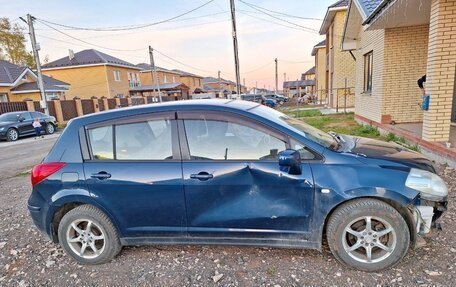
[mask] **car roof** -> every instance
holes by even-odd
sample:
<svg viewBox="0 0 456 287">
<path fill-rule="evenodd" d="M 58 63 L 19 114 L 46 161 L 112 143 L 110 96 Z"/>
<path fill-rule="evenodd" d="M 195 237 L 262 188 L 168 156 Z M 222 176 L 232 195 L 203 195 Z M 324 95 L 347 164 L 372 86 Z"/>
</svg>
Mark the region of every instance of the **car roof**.
<svg viewBox="0 0 456 287">
<path fill-rule="evenodd" d="M 86 122 L 101 120 L 113 117 L 119 117 L 137 114 L 159 111 L 172 111 L 194 109 L 212 109 L 210 108 L 218 109 L 237 110 L 246 111 L 261 105 L 255 102 L 233 99 L 195 99 L 193 100 L 186 100 L 147 104 L 115 109 L 82 116 L 74 119 L 73 121 L 77 122 L 81 121 Z"/>
</svg>

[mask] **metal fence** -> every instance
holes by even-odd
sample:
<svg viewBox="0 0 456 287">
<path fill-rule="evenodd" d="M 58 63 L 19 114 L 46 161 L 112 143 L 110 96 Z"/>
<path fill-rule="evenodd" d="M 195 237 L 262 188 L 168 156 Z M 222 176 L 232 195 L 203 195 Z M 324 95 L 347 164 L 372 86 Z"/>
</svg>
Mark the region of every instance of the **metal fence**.
<svg viewBox="0 0 456 287">
<path fill-rule="evenodd" d="M 132 97 L 131 100 L 131 104 L 134 105 L 141 105 L 145 104 L 145 99 L 141 97 Z"/>
<path fill-rule="evenodd" d="M 93 104 L 93 100 L 89 99 L 82 99 L 81 101 L 82 111 L 83 109 L 83 114 L 90 114 L 95 112 L 95 109 Z"/>
<path fill-rule="evenodd" d="M 63 120 L 66 121 L 67 121 L 78 116 L 75 101 L 73 100 L 60 100 L 61 110 L 62 108 Z"/>
<path fill-rule="evenodd" d="M 116 102 L 116 100 L 114 99 L 107 99 L 108 103 L 108 108 L 111 109 L 115 109 L 117 105 Z"/>
<path fill-rule="evenodd" d="M 26 102 L 1 102 L 0 105 L 0 114 L 6 113 L 8 112 L 27 111 L 27 106 Z"/>
</svg>

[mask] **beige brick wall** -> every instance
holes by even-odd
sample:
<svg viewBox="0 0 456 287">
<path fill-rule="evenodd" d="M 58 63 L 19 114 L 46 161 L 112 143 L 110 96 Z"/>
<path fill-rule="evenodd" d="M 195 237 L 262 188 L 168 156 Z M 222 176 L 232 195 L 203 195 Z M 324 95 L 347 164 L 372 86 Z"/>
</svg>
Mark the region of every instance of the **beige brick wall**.
<svg viewBox="0 0 456 287">
<path fill-rule="evenodd" d="M 70 84 L 69 90 L 65 93 L 67 99 L 71 99 L 76 96 L 82 98 L 88 99 L 93 96 L 100 97 L 105 96 L 109 97 L 106 71 L 106 67 L 102 65 L 92 66 L 84 67 L 43 70 L 43 74 L 52 77 Z"/>
<path fill-rule="evenodd" d="M 450 126 L 452 105 L 452 99 L 455 95 L 454 94 L 456 57 L 456 0 L 432 0 L 431 5 L 430 25 L 427 70 L 427 83 L 426 87 L 427 93 L 431 96 L 429 110 L 424 113 L 423 130 L 423 139 L 430 141 L 448 141 L 449 137 Z"/>
<path fill-rule="evenodd" d="M 330 29 L 330 33 L 329 38 L 333 39 L 334 43 L 330 46 L 331 54 L 330 58 L 332 62 L 329 67 L 333 69 L 329 74 L 330 78 L 329 80 L 332 84 L 332 99 L 330 102 L 332 107 L 336 107 L 337 94 L 339 94 L 338 101 L 339 99 L 339 107 L 344 104 L 344 97 L 339 95 L 344 94 L 344 91 L 337 91 L 337 90 L 345 87 L 345 79 L 347 87 L 355 87 L 355 61 L 348 51 L 341 51 L 341 44 L 344 26 L 345 24 L 346 11 L 342 10 L 337 12 L 334 18 L 332 29 Z M 354 95 L 352 95 L 347 97 L 347 106 L 354 107 Z"/>
<path fill-rule="evenodd" d="M 412 122 L 421 122 L 423 117 L 423 112 L 420 107 L 422 100 L 422 94 L 417 84 L 417 80 L 426 73 L 427 55 L 427 50 L 429 34 L 429 25 L 414 26 L 385 29 L 384 40 L 384 51 L 385 55 L 384 60 L 384 80 L 382 115 L 386 118 L 389 118 L 397 123 Z"/>
<path fill-rule="evenodd" d="M 130 88 L 128 78 L 128 73 L 134 73 L 139 74 L 139 70 L 126 68 L 115 66 L 106 66 L 106 77 L 108 81 L 108 93 L 107 97 L 114 97 L 118 95 L 126 96 L 130 96 Z M 115 81 L 114 71 L 120 71 L 120 81 Z"/>
<path fill-rule="evenodd" d="M 326 97 L 326 92 L 323 91 L 326 89 L 326 50 L 323 46 L 323 48 L 318 48 L 315 55 L 316 78 L 316 88 L 317 92 L 318 100 L 324 100 Z"/>
<path fill-rule="evenodd" d="M 361 29 L 357 44 L 357 49 L 355 53 L 357 59 L 356 64 L 355 95 L 355 113 L 376 122 L 381 122 L 382 108 L 383 86 L 384 58 L 384 30 L 364 31 Z M 373 68 L 372 89 L 371 93 L 364 93 L 364 54 L 373 51 Z"/>
</svg>

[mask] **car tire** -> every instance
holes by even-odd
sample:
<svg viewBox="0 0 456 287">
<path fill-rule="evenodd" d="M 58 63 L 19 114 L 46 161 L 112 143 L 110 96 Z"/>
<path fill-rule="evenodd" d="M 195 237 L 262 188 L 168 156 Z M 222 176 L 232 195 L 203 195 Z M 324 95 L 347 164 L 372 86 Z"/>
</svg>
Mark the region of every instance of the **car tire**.
<svg viewBox="0 0 456 287">
<path fill-rule="evenodd" d="M 19 134 L 18 130 L 15 129 L 15 128 L 11 128 L 7 130 L 7 134 L 6 134 L 7 136 L 6 137 L 7 141 L 15 141 L 19 138 Z"/>
<path fill-rule="evenodd" d="M 52 123 L 48 123 L 45 128 L 45 130 L 46 134 L 51 135 L 49 134 L 54 134 L 56 129 L 54 125 Z"/>
<path fill-rule="evenodd" d="M 407 252 L 410 244 L 410 232 L 408 226 L 403 217 L 397 210 L 390 205 L 382 201 L 374 199 L 358 199 L 346 203 L 337 208 L 331 216 L 328 222 L 326 232 L 329 248 L 338 261 L 347 266 L 368 272 L 375 271 L 379 271 L 397 265 Z"/>
<path fill-rule="evenodd" d="M 82 264 L 100 264 L 108 262 L 116 256 L 121 250 L 121 245 L 117 230 L 107 215 L 97 208 L 91 205 L 81 205 L 71 210 L 65 214 L 60 222 L 58 230 L 58 235 L 59 241 L 66 253 Z"/>
</svg>

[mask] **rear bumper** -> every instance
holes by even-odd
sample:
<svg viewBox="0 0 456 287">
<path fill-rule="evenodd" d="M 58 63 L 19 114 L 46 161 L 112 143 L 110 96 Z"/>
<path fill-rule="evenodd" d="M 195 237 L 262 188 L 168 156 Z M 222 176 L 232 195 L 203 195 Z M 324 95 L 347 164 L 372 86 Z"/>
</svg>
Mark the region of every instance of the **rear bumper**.
<svg viewBox="0 0 456 287">
<path fill-rule="evenodd" d="M 38 206 L 30 205 L 28 202 L 27 207 L 28 209 L 33 222 L 42 235 L 48 240 L 52 240 L 49 232 L 46 228 L 44 212 L 42 208 Z"/>
</svg>

